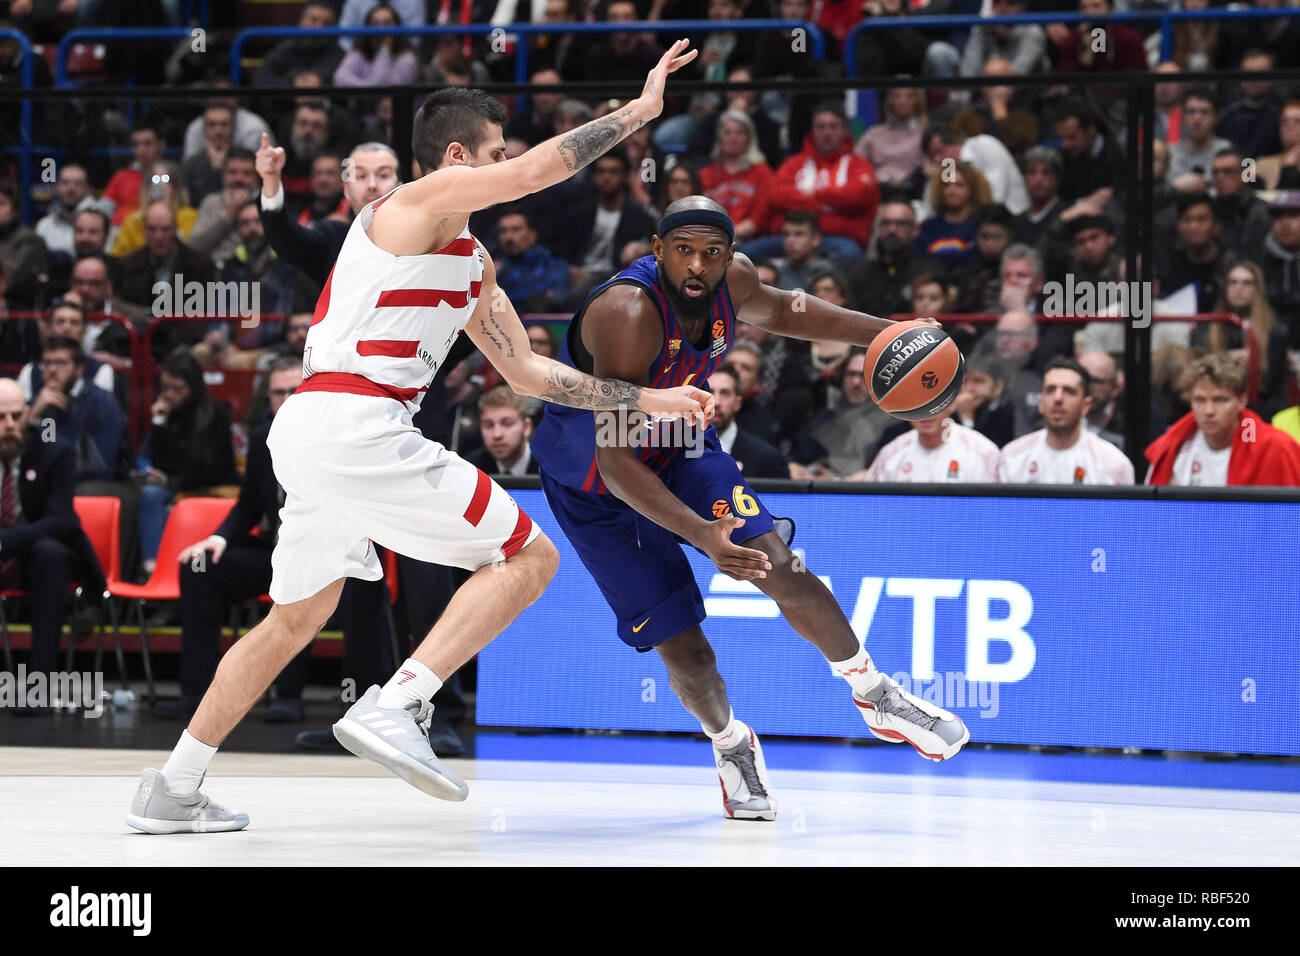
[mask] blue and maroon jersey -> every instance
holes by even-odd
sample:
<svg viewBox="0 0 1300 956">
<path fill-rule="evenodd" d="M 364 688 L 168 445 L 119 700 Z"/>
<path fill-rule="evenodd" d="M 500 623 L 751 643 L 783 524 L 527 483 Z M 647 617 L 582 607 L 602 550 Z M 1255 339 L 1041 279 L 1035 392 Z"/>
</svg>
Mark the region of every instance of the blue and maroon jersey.
<svg viewBox="0 0 1300 956">
<path fill-rule="evenodd" d="M 707 390 L 707 381 L 733 343 L 735 316 L 725 279 L 715 296 L 706 343 L 701 351 L 688 340 L 660 284 L 657 265 L 653 256 L 645 256 L 591 292 L 574 315 L 557 361 L 579 368 L 572 356 L 580 348 L 581 322 L 586 310 L 601 293 L 615 284 L 632 284 L 644 289 L 657 307 L 663 327 L 663 345 L 646 373 L 650 387 L 664 389 L 688 384 Z M 541 470 L 560 483 L 586 492 L 607 493 L 597 468 L 595 413 L 550 403 L 530 446 Z M 637 449 L 639 459 L 660 475 L 681 453 L 682 422 L 664 422 L 644 430 L 649 433 Z"/>
</svg>

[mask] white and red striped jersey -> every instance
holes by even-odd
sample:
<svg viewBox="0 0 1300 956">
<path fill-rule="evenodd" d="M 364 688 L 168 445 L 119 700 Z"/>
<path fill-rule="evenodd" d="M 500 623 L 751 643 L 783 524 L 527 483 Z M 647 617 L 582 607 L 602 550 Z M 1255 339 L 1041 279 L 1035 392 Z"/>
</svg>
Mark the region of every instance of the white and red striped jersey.
<svg viewBox="0 0 1300 956">
<path fill-rule="evenodd" d="M 1001 451 L 998 468 L 998 480 L 1005 483 L 1113 485 L 1132 485 L 1135 479 L 1133 465 L 1118 447 L 1081 427 L 1079 438 L 1071 448 L 1060 450 L 1051 448 L 1046 441 L 1046 429 L 1037 430 L 1010 442 Z"/>
<path fill-rule="evenodd" d="M 456 337 L 473 314 L 480 292 L 484 270 L 483 250 L 466 227 L 456 239 L 432 254 L 396 256 L 377 247 L 366 231 L 377 208 L 391 196 L 392 192 L 365 206 L 356 216 L 317 304 L 304 349 L 304 391 L 322 390 L 384 395 L 404 401 L 413 414 Z"/>
<path fill-rule="evenodd" d="M 949 420 L 944 443 L 930 450 L 921 445 L 918 432 L 913 429 L 889 442 L 878 454 L 868 470 L 867 480 L 885 482 L 996 482 L 999 450 L 995 444 L 979 432 Z"/>
</svg>

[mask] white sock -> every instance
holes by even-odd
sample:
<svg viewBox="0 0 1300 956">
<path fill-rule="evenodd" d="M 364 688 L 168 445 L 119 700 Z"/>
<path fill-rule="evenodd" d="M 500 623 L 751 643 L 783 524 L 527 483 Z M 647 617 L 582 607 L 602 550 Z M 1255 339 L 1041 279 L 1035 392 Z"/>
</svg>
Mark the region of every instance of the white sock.
<svg viewBox="0 0 1300 956">
<path fill-rule="evenodd" d="M 409 657 L 382 688 L 378 700 L 378 706 L 387 709 L 400 709 L 415 701 L 430 701 L 442 686 L 442 680 L 426 666 Z"/>
<path fill-rule="evenodd" d="M 175 796 L 186 796 L 198 790 L 212 757 L 216 754 L 218 748 L 207 745 L 196 739 L 187 730 L 182 733 L 181 737 L 162 770 L 167 792 Z"/>
<path fill-rule="evenodd" d="M 729 710 L 729 717 L 726 725 L 722 731 L 716 733 L 703 729 L 719 750 L 726 750 L 735 747 L 746 739 L 746 728 L 744 724 L 736 720 L 733 712 Z"/>
<path fill-rule="evenodd" d="M 861 648 L 854 656 L 846 660 L 830 663 L 837 673 L 849 683 L 854 693 L 861 697 L 875 689 L 881 679 L 881 675 L 865 650 Z"/>
</svg>

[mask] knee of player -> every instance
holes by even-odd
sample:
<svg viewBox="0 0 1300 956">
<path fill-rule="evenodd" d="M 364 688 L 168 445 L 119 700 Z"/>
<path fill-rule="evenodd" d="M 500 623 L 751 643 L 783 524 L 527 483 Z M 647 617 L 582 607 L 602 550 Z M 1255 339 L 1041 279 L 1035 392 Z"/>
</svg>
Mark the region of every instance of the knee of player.
<svg viewBox="0 0 1300 956">
<path fill-rule="evenodd" d="M 535 583 L 534 599 L 540 596 L 553 578 L 559 567 L 559 553 L 555 546 L 544 533 L 540 534 L 520 552 L 521 557 L 526 555 L 534 570 L 533 579 Z"/>
</svg>

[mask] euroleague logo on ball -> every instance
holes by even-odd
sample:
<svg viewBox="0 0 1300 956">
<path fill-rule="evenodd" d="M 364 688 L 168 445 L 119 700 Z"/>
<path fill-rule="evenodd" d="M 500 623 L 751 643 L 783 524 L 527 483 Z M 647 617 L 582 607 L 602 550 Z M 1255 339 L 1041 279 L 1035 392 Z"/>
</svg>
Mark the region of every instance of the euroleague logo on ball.
<svg viewBox="0 0 1300 956">
<path fill-rule="evenodd" d="M 926 371 L 921 377 L 921 383 L 928 389 L 932 389 L 936 387 L 939 381 L 938 376 L 934 371 Z"/>
</svg>

